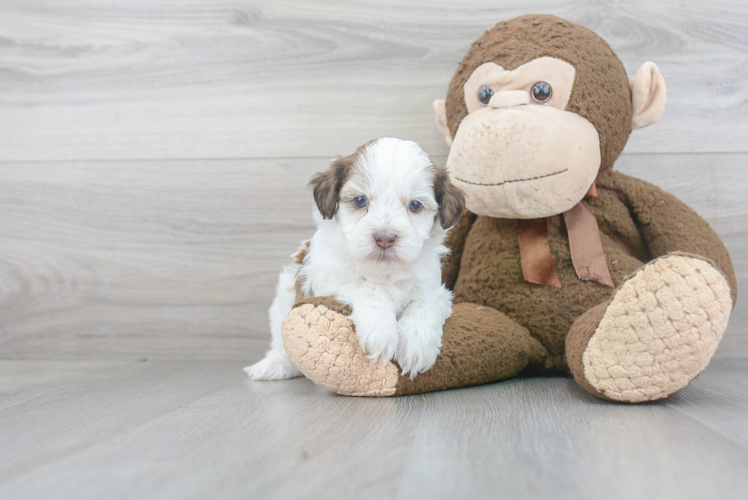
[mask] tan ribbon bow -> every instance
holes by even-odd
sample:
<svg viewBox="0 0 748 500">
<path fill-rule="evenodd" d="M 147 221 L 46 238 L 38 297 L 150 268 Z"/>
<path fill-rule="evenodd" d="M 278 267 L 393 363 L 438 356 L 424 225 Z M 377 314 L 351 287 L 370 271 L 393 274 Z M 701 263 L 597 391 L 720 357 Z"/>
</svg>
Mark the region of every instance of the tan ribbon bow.
<svg viewBox="0 0 748 500">
<path fill-rule="evenodd" d="M 581 202 L 563 214 L 567 229 L 572 262 L 580 280 L 597 282 L 605 286 L 614 287 L 602 245 L 597 222 L 593 214 Z M 550 250 L 548 234 L 548 219 L 518 220 L 518 236 L 522 269 L 525 280 L 536 284 L 553 286 L 560 288 L 561 284 Z M 585 198 L 597 197 L 596 185 L 593 183 Z"/>
</svg>

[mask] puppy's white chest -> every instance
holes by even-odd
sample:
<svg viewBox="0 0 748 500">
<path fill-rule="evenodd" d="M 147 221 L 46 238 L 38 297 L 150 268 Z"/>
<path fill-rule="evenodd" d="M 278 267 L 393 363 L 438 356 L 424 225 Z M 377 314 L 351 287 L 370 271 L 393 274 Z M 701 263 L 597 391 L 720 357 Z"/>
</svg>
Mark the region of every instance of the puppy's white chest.
<svg viewBox="0 0 748 500">
<path fill-rule="evenodd" d="M 414 288 L 416 283 L 416 280 L 414 276 L 410 276 L 397 279 L 391 282 L 391 287 L 397 292 L 401 293 L 410 294 Z"/>
<path fill-rule="evenodd" d="M 411 276 L 402 277 L 396 278 L 383 284 L 382 288 L 392 301 L 398 314 L 412 299 L 412 297 L 416 289 L 416 278 Z"/>
</svg>

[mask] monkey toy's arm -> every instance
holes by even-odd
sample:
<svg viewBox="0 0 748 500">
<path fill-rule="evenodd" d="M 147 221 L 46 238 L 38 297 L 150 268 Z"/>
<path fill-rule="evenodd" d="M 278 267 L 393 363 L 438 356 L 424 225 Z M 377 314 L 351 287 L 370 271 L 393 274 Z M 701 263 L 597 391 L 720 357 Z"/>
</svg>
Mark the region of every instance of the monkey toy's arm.
<svg viewBox="0 0 748 500">
<path fill-rule="evenodd" d="M 453 290 L 459 273 L 460 264 L 466 241 L 469 232 L 477 216 L 465 209 L 457 224 L 450 229 L 445 241 L 445 245 L 450 249 L 450 253 L 445 257 L 442 263 L 442 281 L 448 289 Z"/>
<path fill-rule="evenodd" d="M 707 258 L 714 263 L 724 276 L 730 287 L 734 305 L 737 295 L 737 281 L 731 260 L 727 250 L 719 237 L 705 220 L 692 209 L 674 196 L 647 182 L 614 171 L 598 179 L 598 186 L 616 191 L 631 212 L 653 259 L 675 252 L 683 252 Z"/>
</svg>

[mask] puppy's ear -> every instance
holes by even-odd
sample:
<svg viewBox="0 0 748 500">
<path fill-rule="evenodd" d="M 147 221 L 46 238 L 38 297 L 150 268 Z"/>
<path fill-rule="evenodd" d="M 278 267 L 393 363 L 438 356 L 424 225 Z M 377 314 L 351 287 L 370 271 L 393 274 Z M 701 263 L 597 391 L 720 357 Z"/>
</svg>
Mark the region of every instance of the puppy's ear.
<svg viewBox="0 0 748 500">
<path fill-rule="evenodd" d="M 348 175 L 351 165 L 345 158 L 337 158 L 325 172 L 318 172 L 312 179 L 309 184 L 313 191 L 313 196 L 317 206 L 324 219 L 332 219 L 336 212 L 338 207 L 339 193 Z"/>
<path fill-rule="evenodd" d="M 463 192 L 452 184 L 445 169 L 440 169 L 435 167 L 437 171 L 434 188 L 435 194 L 435 198 L 439 206 L 438 212 L 442 228 L 446 229 L 455 225 L 459 220 L 464 209 L 465 200 Z"/>
</svg>

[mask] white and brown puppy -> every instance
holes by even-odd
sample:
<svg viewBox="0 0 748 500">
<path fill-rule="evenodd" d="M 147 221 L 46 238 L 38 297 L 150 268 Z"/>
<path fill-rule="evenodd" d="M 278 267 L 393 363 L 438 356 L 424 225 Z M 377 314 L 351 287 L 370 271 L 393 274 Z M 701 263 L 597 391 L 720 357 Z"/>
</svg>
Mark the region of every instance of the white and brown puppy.
<svg viewBox="0 0 748 500">
<path fill-rule="evenodd" d="M 317 207 L 313 215 L 318 229 L 311 240 L 303 244 L 295 263 L 284 268 L 277 287 L 277 295 L 269 311 L 272 337 L 271 347 L 263 360 L 245 369 L 251 378 L 257 380 L 282 380 L 302 375 L 286 356 L 281 335 L 281 324 L 297 299 L 297 290 L 305 297 L 330 296 L 352 307 L 351 317 L 361 346 L 372 360 L 386 363 L 395 358 L 404 373 L 414 377 L 432 367 L 440 351 L 443 324 L 452 313 L 452 294 L 441 282 L 441 257 L 449 251 L 442 244 L 448 228 L 456 223 L 463 210 L 464 199 L 461 191 L 452 185 L 445 170 L 435 167 L 425 152 L 414 142 L 382 137 L 365 145 L 350 156 L 336 160 L 326 172 L 319 173 L 310 181 Z"/>
</svg>

